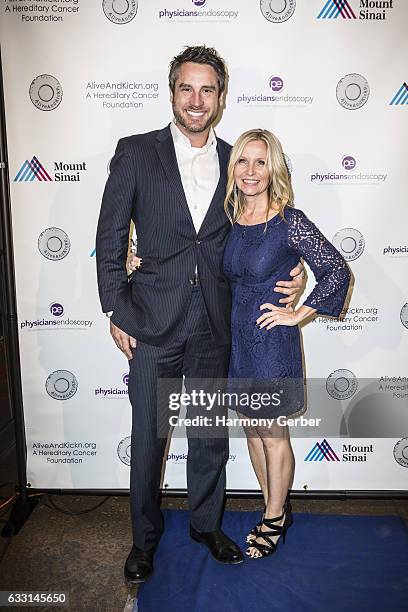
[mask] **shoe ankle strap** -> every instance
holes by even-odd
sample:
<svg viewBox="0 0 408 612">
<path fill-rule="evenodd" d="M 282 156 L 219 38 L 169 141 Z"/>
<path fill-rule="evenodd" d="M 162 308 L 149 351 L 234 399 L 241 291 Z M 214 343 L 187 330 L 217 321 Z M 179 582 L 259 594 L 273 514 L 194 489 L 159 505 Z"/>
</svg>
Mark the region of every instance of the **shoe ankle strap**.
<svg viewBox="0 0 408 612">
<path fill-rule="evenodd" d="M 270 518 L 265 518 L 264 516 L 263 520 L 264 522 L 268 521 L 269 522 L 276 522 L 280 520 L 285 516 L 285 512 L 284 512 L 279 516 L 278 516 Z"/>
</svg>

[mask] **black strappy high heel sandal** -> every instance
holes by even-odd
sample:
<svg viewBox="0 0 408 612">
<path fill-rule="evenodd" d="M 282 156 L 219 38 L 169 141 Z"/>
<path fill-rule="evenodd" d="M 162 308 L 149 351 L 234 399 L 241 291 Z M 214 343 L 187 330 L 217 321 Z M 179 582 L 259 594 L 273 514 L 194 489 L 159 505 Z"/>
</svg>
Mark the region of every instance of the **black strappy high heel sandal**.
<svg viewBox="0 0 408 612">
<path fill-rule="evenodd" d="M 269 531 L 264 531 L 259 528 L 257 537 L 262 538 L 266 544 L 253 541 L 251 542 L 251 546 L 246 550 L 246 554 L 252 558 L 262 558 L 268 556 L 276 551 L 278 543 L 282 538 L 282 542 L 285 543 L 286 533 L 288 529 L 293 523 L 293 518 L 290 503 L 285 502 L 284 511 L 280 516 L 269 519 L 263 518 L 261 525 L 267 527 Z M 253 556 L 248 552 L 251 547 L 255 548 L 261 555 Z M 271 539 L 271 536 L 275 536 L 278 535 L 279 537 L 276 543 Z M 275 524 L 284 517 L 285 517 L 282 525 Z"/>
<path fill-rule="evenodd" d="M 246 538 L 246 542 L 249 543 L 253 542 L 258 536 L 259 534 L 261 525 L 265 514 L 266 507 L 265 505 L 261 519 L 248 534 Z M 290 512 L 291 514 L 292 509 L 289 496 L 289 492 L 288 491 L 285 501 L 283 509 L 284 509 L 284 513 Z M 293 522 L 293 517 L 292 520 Z"/>
</svg>

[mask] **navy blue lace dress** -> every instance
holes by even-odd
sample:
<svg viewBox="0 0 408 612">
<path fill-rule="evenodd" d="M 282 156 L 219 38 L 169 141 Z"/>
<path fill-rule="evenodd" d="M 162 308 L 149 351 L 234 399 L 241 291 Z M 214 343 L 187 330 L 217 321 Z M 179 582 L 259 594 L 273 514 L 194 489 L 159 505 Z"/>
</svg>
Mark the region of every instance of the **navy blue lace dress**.
<svg viewBox="0 0 408 612">
<path fill-rule="evenodd" d="M 315 309 L 322 315 L 339 317 L 347 294 L 350 278 L 350 271 L 342 256 L 301 210 L 286 206 L 283 220 L 279 214 L 269 220 L 265 231 L 265 223 L 245 227 L 237 223 L 232 226 L 226 245 L 223 264 L 225 276 L 229 279 L 232 292 L 232 309 L 231 320 L 232 342 L 229 372 L 229 389 L 253 392 L 279 393 L 279 405 L 259 405 L 258 401 L 247 405 L 242 401 L 234 409 L 248 417 L 275 418 L 279 416 L 298 416 L 306 410 L 304 398 L 304 379 L 300 333 L 299 326 L 277 326 L 269 330 L 259 328 L 256 323 L 257 318 L 268 310 L 259 310 L 260 304 L 269 303 L 280 306 L 279 300 L 283 295 L 274 291 L 277 280 L 290 280 L 289 272 L 302 257 L 313 271 L 317 283 L 303 304 Z"/>
</svg>

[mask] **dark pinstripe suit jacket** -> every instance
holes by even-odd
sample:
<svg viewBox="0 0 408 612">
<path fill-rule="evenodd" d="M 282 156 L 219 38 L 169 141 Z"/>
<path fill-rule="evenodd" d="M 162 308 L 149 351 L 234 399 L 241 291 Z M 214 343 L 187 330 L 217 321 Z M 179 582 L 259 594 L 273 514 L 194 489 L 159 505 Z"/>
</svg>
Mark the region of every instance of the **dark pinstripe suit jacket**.
<svg viewBox="0 0 408 612">
<path fill-rule="evenodd" d="M 203 223 L 197 235 L 183 189 L 170 129 L 168 125 L 165 129 L 120 139 L 110 165 L 111 171 L 104 191 L 96 236 L 96 256 L 99 293 L 103 312 L 113 311 L 112 320 L 115 325 L 135 338 L 152 345 L 161 346 L 176 336 L 188 306 L 191 293 L 190 280 L 197 266 L 211 327 L 217 344 L 222 345 L 230 342 L 230 289 L 222 271 L 223 250 L 230 225 L 223 208 L 226 186 L 226 170 L 231 146 L 217 137 L 217 146 L 220 168 L 220 179 Z M 137 254 L 143 259 L 142 265 L 128 280 L 125 265 L 128 246 L 129 227 L 131 219 L 135 222 L 138 242 Z"/>
</svg>

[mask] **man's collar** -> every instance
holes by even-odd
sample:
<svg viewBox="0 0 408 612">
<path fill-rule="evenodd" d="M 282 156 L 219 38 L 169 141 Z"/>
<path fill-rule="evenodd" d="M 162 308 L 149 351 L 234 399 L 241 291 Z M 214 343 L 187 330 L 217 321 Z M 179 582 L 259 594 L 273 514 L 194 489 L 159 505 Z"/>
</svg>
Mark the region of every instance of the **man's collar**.
<svg viewBox="0 0 408 612">
<path fill-rule="evenodd" d="M 173 139 L 174 143 L 182 144 L 190 149 L 194 149 L 193 148 L 189 140 L 177 126 L 174 118 L 170 125 L 170 129 Z M 203 153 L 207 151 L 212 147 L 216 147 L 217 143 L 215 132 L 211 126 L 209 133 L 207 142 L 201 149 Z"/>
</svg>

